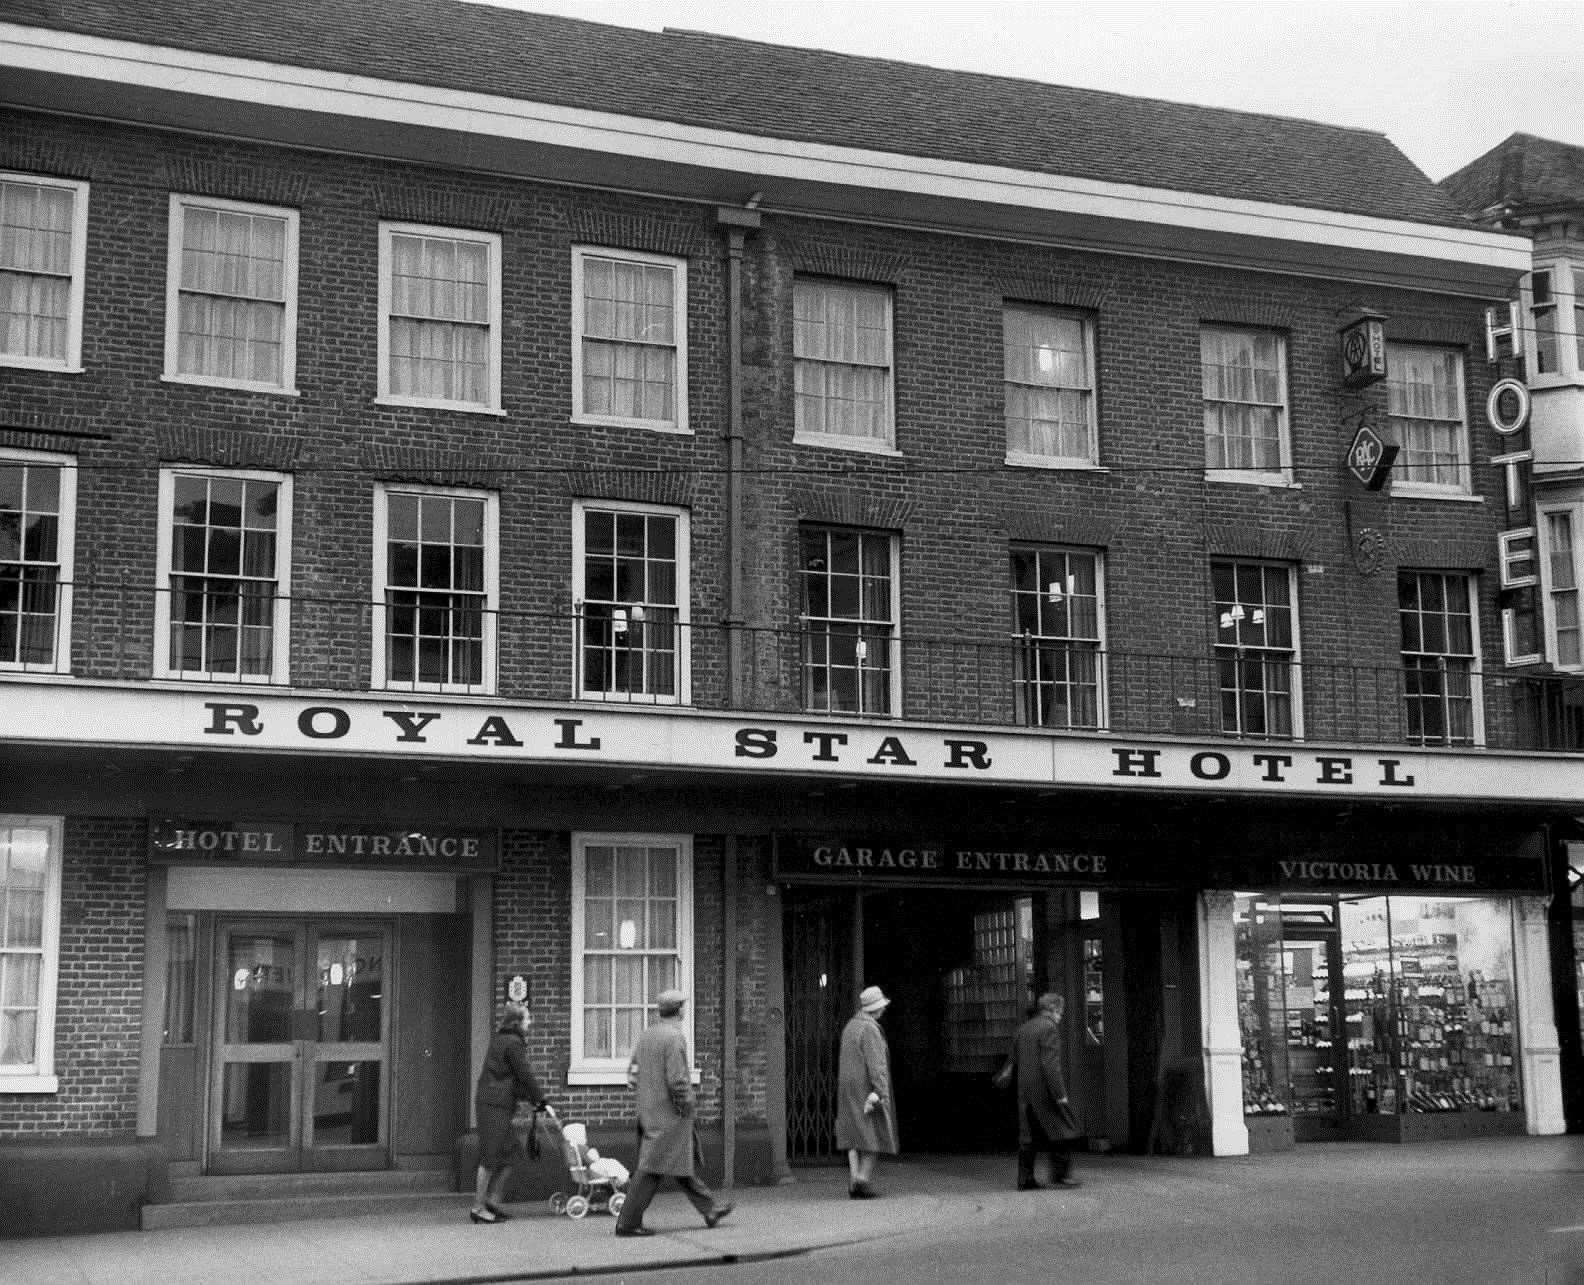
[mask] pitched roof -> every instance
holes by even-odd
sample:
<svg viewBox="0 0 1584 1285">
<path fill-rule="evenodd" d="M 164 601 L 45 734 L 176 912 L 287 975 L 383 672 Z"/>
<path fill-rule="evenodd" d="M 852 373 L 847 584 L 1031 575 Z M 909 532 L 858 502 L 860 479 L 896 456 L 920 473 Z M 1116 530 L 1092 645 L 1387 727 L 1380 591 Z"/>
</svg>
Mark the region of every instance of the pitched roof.
<svg viewBox="0 0 1584 1285">
<path fill-rule="evenodd" d="M 1474 216 L 1497 211 L 1516 214 L 1561 208 L 1584 206 L 1584 147 L 1544 139 L 1529 134 L 1515 133 L 1488 152 L 1442 181 L 1441 187 L 1464 210 Z"/>
<path fill-rule="evenodd" d="M 1383 134 L 1365 130 L 683 31 L 652 32 L 448 0 L 18 0 L 0 0 L 0 21 L 579 108 L 756 135 L 1425 223 L 1467 226 L 1468 220 Z"/>
</svg>

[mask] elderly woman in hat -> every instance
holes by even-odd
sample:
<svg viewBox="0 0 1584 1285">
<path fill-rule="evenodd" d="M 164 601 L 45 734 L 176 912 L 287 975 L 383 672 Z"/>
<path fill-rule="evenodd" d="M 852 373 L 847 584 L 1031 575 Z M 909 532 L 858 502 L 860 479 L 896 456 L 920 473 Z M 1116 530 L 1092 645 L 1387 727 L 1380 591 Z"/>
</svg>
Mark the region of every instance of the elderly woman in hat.
<svg viewBox="0 0 1584 1285">
<path fill-rule="evenodd" d="M 855 1200 L 875 1197 L 871 1184 L 878 1154 L 896 1154 L 899 1149 L 890 1075 L 888 1045 L 878 1021 L 890 1002 L 878 986 L 869 986 L 860 993 L 858 1011 L 847 1023 L 841 1036 L 838 1069 L 836 1146 L 847 1151 L 850 1174 L 849 1196 Z"/>
<path fill-rule="evenodd" d="M 537 1110 L 550 1111 L 549 1103 L 528 1061 L 526 1037 L 532 1021 L 530 1011 L 523 1003 L 509 1002 L 504 1005 L 498 1030 L 491 1040 L 476 1086 L 475 1103 L 480 1150 L 474 1202 L 469 1214 L 474 1223 L 497 1223 L 510 1217 L 500 1206 L 513 1163 L 523 1152 L 512 1123 L 517 1101 L 527 1098 Z"/>
</svg>

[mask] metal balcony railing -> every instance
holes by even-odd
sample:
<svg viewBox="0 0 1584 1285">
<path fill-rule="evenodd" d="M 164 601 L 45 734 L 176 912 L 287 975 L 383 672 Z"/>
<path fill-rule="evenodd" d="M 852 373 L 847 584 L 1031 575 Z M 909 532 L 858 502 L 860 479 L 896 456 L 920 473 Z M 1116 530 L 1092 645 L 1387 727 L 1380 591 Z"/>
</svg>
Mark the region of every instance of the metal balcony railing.
<svg viewBox="0 0 1584 1285">
<path fill-rule="evenodd" d="M 1519 672 L 1462 665 L 1389 667 L 1224 654 L 1157 654 L 1013 636 L 979 640 L 876 633 L 873 627 L 821 622 L 779 629 L 680 622 L 674 609 L 630 604 L 541 613 L 484 609 L 475 594 L 409 590 L 382 603 L 298 594 L 284 598 L 221 582 L 170 590 L 80 583 L 55 588 L 56 602 L 73 606 L 70 666 L 48 658 L 55 629 L 46 597 L 31 597 L 27 654 L 5 639 L 21 637 L 0 600 L 0 672 L 46 672 L 122 681 L 158 679 L 341 691 L 435 692 L 529 700 L 671 705 L 766 714 L 805 714 L 1082 732 L 1289 741 L 1584 751 L 1584 676 Z"/>
</svg>

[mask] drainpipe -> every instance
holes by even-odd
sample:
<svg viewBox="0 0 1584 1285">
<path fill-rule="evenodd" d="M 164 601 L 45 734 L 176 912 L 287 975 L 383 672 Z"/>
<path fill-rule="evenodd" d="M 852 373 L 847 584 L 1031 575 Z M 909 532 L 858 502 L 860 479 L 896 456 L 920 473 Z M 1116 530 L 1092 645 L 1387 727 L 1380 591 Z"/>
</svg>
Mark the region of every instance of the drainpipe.
<svg viewBox="0 0 1584 1285">
<path fill-rule="evenodd" d="M 727 568 L 724 621 L 727 635 L 728 686 L 730 707 L 735 710 L 743 708 L 745 687 L 743 647 L 743 503 L 740 478 L 743 459 L 742 366 L 742 268 L 746 235 L 760 226 L 760 215 L 753 208 L 719 207 L 717 219 L 725 233 L 727 253 L 728 414 L 726 431 L 727 459 L 726 488 L 727 526 L 725 549 Z M 738 836 L 726 836 L 722 876 L 723 923 L 722 1052 L 723 1186 L 730 1191 L 735 1183 L 737 1061 L 737 998 Z"/>
</svg>

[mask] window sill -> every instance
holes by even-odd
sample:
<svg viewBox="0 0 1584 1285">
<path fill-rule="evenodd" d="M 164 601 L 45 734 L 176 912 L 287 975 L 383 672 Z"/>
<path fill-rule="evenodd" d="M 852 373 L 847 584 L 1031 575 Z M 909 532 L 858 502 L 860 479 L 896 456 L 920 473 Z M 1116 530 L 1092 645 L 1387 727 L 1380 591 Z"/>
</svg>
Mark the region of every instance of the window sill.
<svg viewBox="0 0 1584 1285">
<path fill-rule="evenodd" d="M 871 440 L 832 436 L 800 434 L 794 433 L 793 445 L 810 446 L 826 449 L 846 450 L 875 455 L 901 457 L 903 453 L 888 443 L 875 442 Z"/>
<path fill-rule="evenodd" d="M 83 374 L 86 368 L 81 365 L 50 361 L 44 361 L 20 357 L 0 355 L 0 367 L 31 370 L 48 373 L 69 374 Z"/>
<path fill-rule="evenodd" d="M 691 702 L 687 693 L 680 696 L 671 695 L 661 696 L 657 695 L 595 692 L 585 691 L 577 694 L 574 698 L 577 702 L 616 706 L 677 708 L 690 706 Z"/>
<path fill-rule="evenodd" d="M 0 1095 L 11 1094 L 53 1094 L 59 1092 L 58 1077 L 54 1075 L 16 1076 L 0 1076 Z"/>
<path fill-rule="evenodd" d="M 192 387 L 207 387 L 233 391 L 282 396 L 295 398 L 301 396 L 300 391 L 293 386 L 254 383 L 198 376 L 175 374 L 167 372 L 161 375 L 161 382 Z"/>
<path fill-rule="evenodd" d="M 619 1070 L 597 1069 L 580 1069 L 573 1067 L 568 1070 L 565 1083 L 569 1087 L 591 1087 L 612 1086 L 627 1087 L 627 1076 L 625 1068 Z M 690 1073 L 691 1083 L 695 1086 L 701 1085 L 701 1071 L 695 1066 Z"/>
<path fill-rule="evenodd" d="M 1463 492 L 1417 487 L 1409 485 L 1394 485 L 1389 492 L 1392 498 L 1416 499 L 1475 504 L 1485 504 L 1484 496 Z"/>
<path fill-rule="evenodd" d="M 460 413 L 503 417 L 507 414 L 502 408 L 450 401 L 401 398 L 386 396 L 379 396 L 374 399 L 374 405 L 379 406 L 447 411 Z"/>
<path fill-rule="evenodd" d="M 1011 467 L 1022 467 L 1039 469 L 1097 473 L 1110 473 L 1110 469 L 1091 461 L 1008 452 L 1005 457 L 1005 463 Z"/>
<path fill-rule="evenodd" d="M 569 421 L 575 426 L 587 426 L 628 428 L 679 436 L 693 436 L 693 430 L 688 424 L 672 422 L 586 414 L 574 412 Z"/>
<path fill-rule="evenodd" d="M 1284 474 L 1237 469 L 1207 469 L 1205 473 L 1205 480 L 1210 482 L 1288 490 L 1303 490 L 1303 485 Z"/>
</svg>

